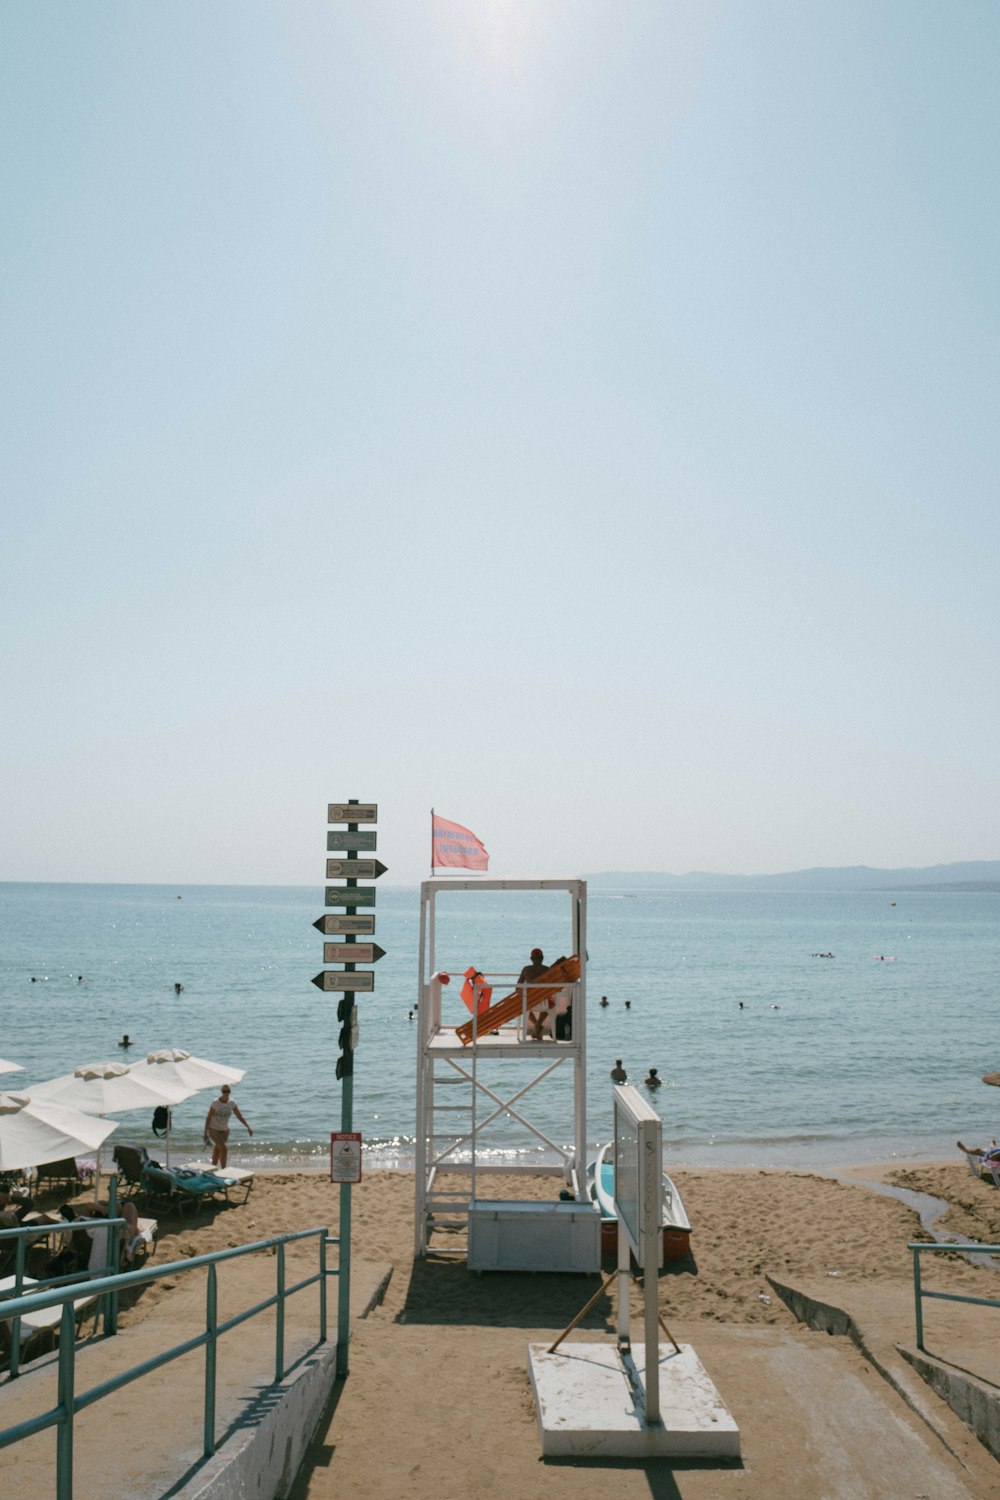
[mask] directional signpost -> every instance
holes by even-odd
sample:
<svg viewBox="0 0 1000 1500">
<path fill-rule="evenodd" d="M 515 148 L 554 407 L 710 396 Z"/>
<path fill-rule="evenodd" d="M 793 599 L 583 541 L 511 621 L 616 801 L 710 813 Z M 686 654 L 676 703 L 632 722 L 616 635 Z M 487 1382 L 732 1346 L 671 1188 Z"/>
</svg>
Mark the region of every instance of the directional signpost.
<svg viewBox="0 0 1000 1500">
<path fill-rule="evenodd" d="M 326 914 L 311 925 L 325 935 L 373 935 L 375 930 L 375 914 Z"/>
<path fill-rule="evenodd" d="M 342 905 L 347 906 L 355 906 L 362 905 L 371 906 L 376 904 L 376 889 L 367 887 L 357 888 L 335 887 L 326 886 L 325 891 L 325 901 L 328 906 Z"/>
<path fill-rule="evenodd" d="M 363 804 L 356 801 L 352 801 L 348 803 L 332 803 L 328 805 L 327 823 L 347 822 L 349 826 L 348 832 L 356 832 L 356 825 L 360 823 L 377 823 L 377 804 Z"/>
<path fill-rule="evenodd" d="M 375 943 L 358 943 L 335 942 L 324 944 L 323 959 L 324 963 L 375 963 L 385 955 L 385 950 Z"/>
<path fill-rule="evenodd" d="M 334 830 L 327 834 L 327 851 L 331 853 L 340 852 L 367 852 L 376 850 L 377 833 L 373 830 L 361 830 L 353 832 Z"/>
<path fill-rule="evenodd" d="M 374 988 L 374 975 L 369 971 L 357 972 L 324 970 L 313 978 L 312 983 L 325 992 L 349 991 L 360 992 L 372 992 Z"/>
<path fill-rule="evenodd" d="M 377 858 L 360 858 L 359 854 L 373 854 L 378 843 L 375 829 L 360 829 L 358 825 L 377 823 L 377 804 L 352 801 L 328 804 L 328 824 L 347 823 L 347 829 L 331 829 L 327 835 L 327 851 L 345 856 L 326 860 L 326 880 L 345 880 L 346 884 L 325 886 L 324 906 L 349 908 L 343 913 L 326 913 L 312 924 L 324 935 L 340 939 L 323 945 L 323 963 L 344 965 L 338 969 L 323 969 L 311 982 L 324 993 L 341 995 L 337 1008 L 340 1053 L 335 1072 L 342 1085 L 341 1140 L 357 1144 L 357 1169 L 335 1174 L 331 1153 L 331 1178 L 340 1182 L 340 1271 L 338 1289 L 337 1376 L 344 1379 L 348 1372 L 348 1340 L 350 1309 L 351 1183 L 360 1180 L 361 1137 L 353 1131 L 353 1089 L 354 1055 L 360 1036 L 358 1009 L 352 996 L 375 991 L 372 969 L 356 970 L 357 963 L 374 964 L 386 954 L 375 942 L 357 942 L 358 937 L 372 937 L 375 932 L 376 914 L 356 911 L 357 907 L 374 907 L 377 893 L 373 886 L 357 886 L 358 879 L 377 880 L 387 869 Z"/>
<path fill-rule="evenodd" d="M 386 872 L 386 867 L 376 859 L 355 859 L 329 859 L 326 863 L 326 875 L 328 879 L 350 878 L 376 879 Z"/>
</svg>

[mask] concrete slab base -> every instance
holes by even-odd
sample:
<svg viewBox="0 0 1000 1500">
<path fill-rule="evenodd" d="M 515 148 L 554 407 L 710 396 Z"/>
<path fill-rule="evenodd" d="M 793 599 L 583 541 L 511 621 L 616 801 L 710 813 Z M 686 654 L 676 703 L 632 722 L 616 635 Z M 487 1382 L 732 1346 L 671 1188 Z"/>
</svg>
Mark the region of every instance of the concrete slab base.
<svg viewBox="0 0 1000 1500">
<path fill-rule="evenodd" d="M 642 1401 L 645 1370 L 645 1348 L 634 1344 L 630 1354 L 641 1386 L 630 1380 L 624 1361 L 615 1344 L 565 1343 L 552 1355 L 544 1344 L 528 1345 L 529 1371 L 535 1395 L 543 1456 L 679 1457 L 732 1459 L 740 1456 L 740 1431 L 721 1401 L 717 1391 L 690 1345 L 681 1345 L 678 1354 L 671 1345 L 659 1345 L 660 1423 L 647 1424 Z"/>
</svg>

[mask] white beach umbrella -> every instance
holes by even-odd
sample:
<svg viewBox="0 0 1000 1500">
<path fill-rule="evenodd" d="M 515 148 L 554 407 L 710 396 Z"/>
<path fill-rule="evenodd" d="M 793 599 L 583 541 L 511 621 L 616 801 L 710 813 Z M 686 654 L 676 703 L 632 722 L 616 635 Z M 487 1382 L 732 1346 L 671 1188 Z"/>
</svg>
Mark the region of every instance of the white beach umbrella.
<svg viewBox="0 0 1000 1500">
<path fill-rule="evenodd" d="M 196 1090 L 214 1086 L 226 1082 L 233 1084 L 239 1083 L 245 1075 L 246 1070 L 229 1066 L 195 1057 L 180 1048 L 167 1048 L 148 1054 L 146 1062 L 137 1066 L 136 1071 L 143 1075 L 149 1070 L 151 1076 L 175 1082 Z"/>
<path fill-rule="evenodd" d="M 195 1057 L 180 1048 L 166 1048 L 148 1054 L 145 1064 L 137 1065 L 136 1072 L 141 1076 L 149 1075 L 153 1079 L 182 1085 L 193 1091 L 213 1088 L 224 1083 L 237 1084 L 245 1077 L 245 1070 Z M 168 1110 L 166 1145 L 166 1164 L 170 1166 L 171 1118 Z"/>
<path fill-rule="evenodd" d="M 55 1100 L 94 1115 L 180 1102 L 191 1095 L 195 1089 L 166 1079 L 158 1082 L 142 1068 L 131 1066 L 114 1060 L 81 1065 L 71 1073 L 21 1091 L 36 1099 Z"/>
<path fill-rule="evenodd" d="M 140 1108 L 149 1108 L 177 1103 L 190 1096 L 196 1090 L 165 1079 L 158 1081 L 138 1069 L 118 1061 L 108 1061 L 81 1065 L 74 1072 L 24 1090 L 32 1099 L 62 1103 L 91 1114 L 102 1115 Z M 98 1187 L 101 1173 L 100 1151 L 98 1149 L 97 1166 Z"/>
<path fill-rule="evenodd" d="M 117 1126 L 74 1109 L 47 1101 L 34 1100 L 23 1094 L 0 1094 L 0 1171 L 13 1171 L 71 1157 L 82 1151 L 99 1150 L 101 1144 Z"/>
<path fill-rule="evenodd" d="M 0 1058 L 0 1074 L 16 1071 L 23 1071 L 23 1066 Z"/>
</svg>

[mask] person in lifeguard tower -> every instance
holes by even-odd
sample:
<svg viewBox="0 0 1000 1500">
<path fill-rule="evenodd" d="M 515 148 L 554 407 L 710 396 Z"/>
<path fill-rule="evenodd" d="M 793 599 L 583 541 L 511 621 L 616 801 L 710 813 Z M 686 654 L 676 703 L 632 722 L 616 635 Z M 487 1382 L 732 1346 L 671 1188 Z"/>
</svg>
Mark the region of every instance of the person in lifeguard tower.
<svg viewBox="0 0 1000 1500">
<path fill-rule="evenodd" d="M 529 964 L 522 968 L 517 981 L 518 986 L 525 984 L 530 985 L 537 983 L 547 971 L 542 950 L 537 947 L 531 950 Z M 531 1014 L 532 996 L 530 989 L 527 993 L 527 1004 L 530 1035 L 533 1040 L 541 1040 L 543 1027 L 548 1013 L 547 1008 L 541 1010 L 536 1014 Z"/>
</svg>

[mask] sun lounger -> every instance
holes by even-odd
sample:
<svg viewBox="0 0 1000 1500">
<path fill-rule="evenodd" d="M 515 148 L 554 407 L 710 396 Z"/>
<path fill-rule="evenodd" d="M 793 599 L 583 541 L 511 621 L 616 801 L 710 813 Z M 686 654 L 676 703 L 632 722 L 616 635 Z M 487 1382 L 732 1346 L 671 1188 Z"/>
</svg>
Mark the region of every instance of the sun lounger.
<svg viewBox="0 0 1000 1500">
<path fill-rule="evenodd" d="M 49 1185 L 75 1185 L 82 1184 L 83 1180 L 74 1157 L 42 1164 L 36 1168 L 35 1190 L 40 1193 Z"/>
<path fill-rule="evenodd" d="M 229 1189 L 244 1188 L 243 1204 L 247 1201 L 255 1179 L 255 1170 L 228 1166 L 224 1169 L 213 1166 L 210 1162 L 196 1161 L 184 1164 L 182 1170 L 208 1176 L 215 1176 L 226 1188 L 226 1196 L 229 1200 Z"/>
<path fill-rule="evenodd" d="M 57 1338 L 61 1322 L 62 1310 L 60 1304 L 21 1316 L 20 1324 L 20 1342 L 22 1350 L 35 1337 L 45 1334 Z M 74 1317 L 78 1327 L 84 1315 L 99 1300 L 95 1294 L 86 1294 L 73 1300 Z M 0 1301 L 13 1296 L 16 1280 L 14 1276 L 0 1277 Z M 25 1276 L 22 1280 L 22 1294 L 27 1294 L 39 1284 L 32 1278 Z M 11 1325 L 10 1320 L 6 1320 L 3 1325 L 7 1343 L 10 1339 Z"/>
<path fill-rule="evenodd" d="M 970 1170 L 977 1179 L 987 1183 L 992 1182 L 994 1186 L 1000 1188 L 1000 1171 L 997 1166 L 970 1152 L 965 1152 L 965 1156 Z"/>
<path fill-rule="evenodd" d="M 194 1210 L 198 1205 L 221 1194 L 225 1196 L 229 1187 L 233 1185 L 231 1180 L 202 1173 L 191 1173 L 182 1168 L 171 1170 L 147 1166 L 142 1169 L 141 1190 L 143 1198 L 152 1202 L 160 1202 L 183 1211 L 187 1206 Z"/>
<path fill-rule="evenodd" d="M 119 1189 L 121 1195 L 134 1196 L 140 1191 L 142 1169 L 148 1162 L 148 1156 L 145 1149 L 124 1144 L 114 1146 L 113 1157 L 120 1178 Z"/>
<path fill-rule="evenodd" d="M 123 1246 L 123 1270 L 136 1269 L 155 1252 L 156 1242 L 158 1235 L 158 1220 L 150 1217 L 138 1217 L 136 1232 Z"/>
</svg>

